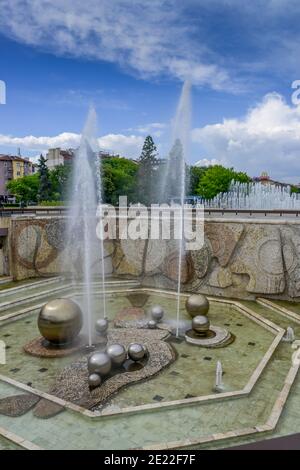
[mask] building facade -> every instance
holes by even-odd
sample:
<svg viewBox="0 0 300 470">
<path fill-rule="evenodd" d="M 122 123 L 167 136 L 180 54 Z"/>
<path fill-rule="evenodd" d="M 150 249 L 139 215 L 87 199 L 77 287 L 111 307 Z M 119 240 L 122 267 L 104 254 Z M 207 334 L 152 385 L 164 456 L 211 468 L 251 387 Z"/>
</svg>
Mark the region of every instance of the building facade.
<svg viewBox="0 0 300 470">
<path fill-rule="evenodd" d="M 67 165 L 71 164 L 74 156 L 75 151 L 72 149 L 63 150 L 60 148 L 52 148 L 48 150 L 46 157 L 47 161 L 47 165 L 50 170 L 60 165 Z"/>
<path fill-rule="evenodd" d="M 52 148 L 48 150 L 46 155 L 47 163 L 47 167 L 51 170 L 60 165 L 68 165 L 72 164 L 74 158 L 77 150 L 72 149 L 68 149 L 64 150 L 60 148 Z M 105 151 L 99 151 L 98 154 L 99 159 L 114 158 L 120 158 L 120 154 L 115 154 Z"/>
<path fill-rule="evenodd" d="M 34 167 L 31 161 L 26 158 L 22 158 L 18 156 L 4 155 L 0 155 L 0 199 L 5 202 L 10 195 L 6 187 L 7 183 L 12 180 L 25 176 L 30 175 L 34 172 Z"/>
</svg>

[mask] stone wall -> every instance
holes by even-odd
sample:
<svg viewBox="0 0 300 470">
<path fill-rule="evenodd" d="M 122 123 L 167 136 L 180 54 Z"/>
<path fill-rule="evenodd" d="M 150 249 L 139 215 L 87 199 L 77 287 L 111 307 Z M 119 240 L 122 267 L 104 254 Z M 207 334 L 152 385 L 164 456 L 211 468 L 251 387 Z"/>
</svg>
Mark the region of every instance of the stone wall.
<svg viewBox="0 0 300 470">
<path fill-rule="evenodd" d="M 187 253 L 182 264 L 182 274 L 183 290 L 200 292 L 220 296 L 251 299 L 257 296 L 295 300 L 300 299 L 300 223 L 294 220 L 234 219 L 225 219 L 210 219 L 205 222 L 205 244 L 201 250 Z M 15 279 L 22 279 L 35 276 L 46 276 L 68 271 L 71 263 L 76 263 L 66 253 L 63 218 L 38 218 L 30 219 L 18 218 L 11 221 L 11 241 L 12 273 Z M 118 240 L 106 242 L 106 271 L 119 277 L 140 279 L 143 285 L 164 288 L 175 288 L 178 272 L 178 261 L 177 242 L 156 240 Z M 96 257 L 93 261 L 93 271 L 98 264 Z"/>
</svg>

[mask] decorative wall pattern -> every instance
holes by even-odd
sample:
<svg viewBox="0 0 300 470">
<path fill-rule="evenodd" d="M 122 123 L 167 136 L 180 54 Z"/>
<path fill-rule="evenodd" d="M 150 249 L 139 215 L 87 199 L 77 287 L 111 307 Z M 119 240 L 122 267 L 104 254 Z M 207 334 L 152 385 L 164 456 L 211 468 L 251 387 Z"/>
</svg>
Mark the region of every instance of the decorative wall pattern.
<svg viewBox="0 0 300 470">
<path fill-rule="evenodd" d="M 205 221 L 205 243 L 201 250 L 189 252 L 182 259 L 182 282 L 186 291 L 197 291 L 213 295 L 221 295 L 226 297 L 251 298 L 262 295 L 274 298 L 295 299 L 300 298 L 300 224 L 295 223 L 263 221 L 246 221 L 237 219 L 231 222 L 215 221 Z M 67 253 L 65 243 L 63 218 L 43 218 L 25 219 L 19 218 L 11 221 L 11 256 L 14 279 L 23 279 L 28 277 L 53 275 L 70 270 L 70 263 L 80 266 L 80 255 Z M 139 278 L 144 285 L 165 288 L 175 288 L 178 274 L 178 242 L 161 240 L 115 240 L 105 242 L 106 260 L 106 271 L 118 277 Z M 95 271 L 100 259 L 96 255 L 91 268 Z"/>
</svg>

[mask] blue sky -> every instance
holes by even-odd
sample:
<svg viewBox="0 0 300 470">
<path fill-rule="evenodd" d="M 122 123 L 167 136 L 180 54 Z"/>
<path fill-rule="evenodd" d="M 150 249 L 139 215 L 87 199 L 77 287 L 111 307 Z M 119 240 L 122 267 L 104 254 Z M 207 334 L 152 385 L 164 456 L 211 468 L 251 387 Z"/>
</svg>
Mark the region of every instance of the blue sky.
<svg viewBox="0 0 300 470">
<path fill-rule="evenodd" d="M 145 134 L 152 133 L 163 158 L 169 149 L 169 132 L 183 81 L 188 78 L 193 84 L 192 96 L 193 112 L 189 161 L 206 164 L 219 162 L 256 175 L 267 170 L 273 177 L 287 181 L 300 182 L 300 109 L 291 103 L 291 83 L 300 78 L 300 67 L 298 49 L 300 42 L 300 6 L 297 0 L 254 0 L 248 5 L 240 0 L 154 0 L 147 3 L 141 0 L 71 0 L 0 0 L 0 79 L 7 83 L 7 103 L 0 106 L 0 152 L 16 153 L 19 146 L 23 155 L 34 156 L 52 146 L 67 147 L 77 145 L 89 104 L 94 103 L 99 117 L 99 144 L 102 148 L 136 158 L 139 154 Z"/>
</svg>

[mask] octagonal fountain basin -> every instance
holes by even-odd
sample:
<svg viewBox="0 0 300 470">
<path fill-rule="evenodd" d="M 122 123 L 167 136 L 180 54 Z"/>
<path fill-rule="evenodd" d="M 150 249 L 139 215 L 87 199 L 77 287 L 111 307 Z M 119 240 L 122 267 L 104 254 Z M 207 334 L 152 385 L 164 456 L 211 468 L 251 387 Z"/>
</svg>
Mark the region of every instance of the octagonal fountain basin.
<svg viewBox="0 0 300 470">
<path fill-rule="evenodd" d="M 112 394 L 106 393 L 102 396 L 98 390 L 99 400 L 90 401 L 86 399 L 86 407 L 93 410 L 118 409 L 173 401 L 210 395 L 214 391 L 216 366 L 218 361 L 222 362 L 225 386 L 227 391 L 242 390 L 251 379 L 253 374 L 270 347 L 276 333 L 269 330 L 264 325 L 241 310 L 232 302 L 210 299 L 209 324 L 230 332 L 236 340 L 221 348 L 207 348 L 188 343 L 184 337 L 184 332 L 191 328 L 191 318 L 186 311 L 185 304 L 187 295 L 182 294 L 181 299 L 179 338 L 174 333 L 176 329 L 176 296 L 173 292 L 157 291 L 150 289 L 135 289 L 130 292 L 130 297 L 122 290 L 107 293 L 107 311 L 109 322 L 107 343 L 122 342 L 127 348 L 129 343 L 146 341 L 151 359 L 151 341 L 156 341 L 154 351 L 161 351 L 161 357 L 171 351 L 168 361 L 165 357 L 160 368 L 156 369 L 148 376 L 137 371 L 138 367 L 123 371 L 128 379 Z M 34 357 L 24 352 L 24 346 L 39 337 L 37 322 L 39 310 L 34 308 L 28 313 L 4 322 L 0 327 L 0 339 L 6 342 L 7 364 L 1 367 L 1 374 L 22 384 L 60 397 L 72 402 L 73 392 L 64 394 L 63 385 L 58 387 L 57 382 L 69 384 L 67 379 L 64 383 L 64 375 L 69 373 L 72 368 L 81 367 L 84 381 L 88 352 L 79 347 L 66 357 Z M 164 311 L 163 321 L 152 330 L 147 327 L 150 308 L 154 305 L 161 305 Z M 133 306 L 132 297 L 142 295 L 144 305 Z M 69 296 L 80 305 L 81 295 L 73 291 Z M 93 323 L 101 316 L 101 312 L 93 311 Z M 101 307 L 101 292 L 96 295 Z M 141 374 L 132 380 L 131 374 Z M 101 344 L 98 348 L 102 349 L 106 346 Z M 95 334 L 95 342 L 100 338 Z M 85 406 L 84 399 L 80 405 Z M 105 379 L 100 388 L 105 384 Z"/>
</svg>

